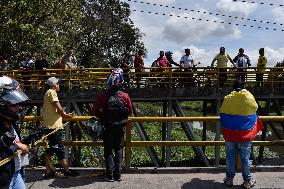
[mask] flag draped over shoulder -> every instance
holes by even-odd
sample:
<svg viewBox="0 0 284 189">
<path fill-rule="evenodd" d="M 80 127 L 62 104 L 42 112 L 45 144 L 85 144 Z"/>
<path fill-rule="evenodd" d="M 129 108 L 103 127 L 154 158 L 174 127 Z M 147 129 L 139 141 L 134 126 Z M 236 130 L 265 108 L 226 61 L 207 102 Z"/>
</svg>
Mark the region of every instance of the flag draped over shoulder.
<svg viewBox="0 0 284 189">
<path fill-rule="evenodd" d="M 220 118 L 221 126 L 223 134 L 225 140 L 235 142 L 247 141 L 251 140 L 255 137 L 257 133 L 263 129 L 263 126 L 256 113 L 258 106 L 253 96 L 250 92 L 245 89 L 239 91 L 232 91 L 229 95 L 225 96 L 220 111 Z"/>
</svg>

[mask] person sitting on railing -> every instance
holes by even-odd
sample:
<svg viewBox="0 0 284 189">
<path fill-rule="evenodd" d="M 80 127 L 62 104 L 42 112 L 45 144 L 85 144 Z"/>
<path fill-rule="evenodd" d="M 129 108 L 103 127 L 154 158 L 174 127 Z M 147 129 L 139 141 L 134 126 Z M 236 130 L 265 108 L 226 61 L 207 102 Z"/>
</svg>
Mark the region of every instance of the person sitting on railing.
<svg viewBox="0 0 284 189">
<path fill-rule="evenodd" d="M 215 57 L 212 61 L 211 66 L 214 67 L 215 60 L 216 62 L 217 60 L 217 65 L 215 66 L 219 69 L 218 71 L 220 72 L 219 77 L 219 85 L 222 86 L 223 86 L 225 82 L 226 82 L 228 77 L 226 71 L 227 73 L 227 69 L 226 69 L 228 61 L 230 61 L 233 65 L 235 67 L 234 63 L 230 56 L 225 51 L 225 47 L 220 47 L 220 52 Z"/>
<path fill-rule="evenodd" d="M 43 72 L 42 70 L 45 70 L 49 68 L 49 66 L 48 62 L 43 56 L 42 51 L 41 53 L 40 51 L 36 53 L 35 57 L 36 59 L 34 65 L 35 63 L 35 68 L 36 70 L 40 70 L 41 72 L 38 73 L 41 75 L 48 75 L 50 74 L 46 71 L 47 72 Z"/>
<path fill-rule="evenodd" d="M 65 55 L 62 57 L 64 58 L 62 58 L 66 69 L 74 69 L 78 67 L 77 62 L 77 61 L 76 57 L 74 53 L 74 49 L 73 46 L 69 45 L 67 47 L 67 51 Z"/>
<path fill-rule="evenodd" d="M 232 60 L 234 61 L 236 66 L 237 66 L 237 72 L 240 72 L 238 73 L 237 74 L 237 78 L 236 78 L 237 80 L 241 79 L 243 83 L 244 81 L 245 83 L 246 75 L 247 67 L 251 66 L 250 60 L 248 56 L 244 54 L 244 50 L 245 49 L 241 48 L 240 47 L 238 55 Z"/>
<path fill-rule="evenodd" d="M 34 61 L 32 59 L 32 55 L 29 53 L 25 53 L 24 58 L 24 60 L 19 63 L 19 69 L 25 71 L 33 70 L 34 65 Z"/>
<path fill-rule="evenodd" d="M 264 48 L 260 48 L 259 51 L 259 56 L 257 66 L 257 71 L 256 76 L 257 86 L 259 87 L 263 86 L 263 78 L 265 71 L 265 70 L 267 63 L 267 59 L 264 55 Z"/>
<path fill-rule="evenodd" d="M 193 56 L 192 56 L 189 48 L 186 48 L 185 51 L 185 55 L 182 56 L 180 61 L 180 65 L 184 68 L 184 72 L 188 73 L 187 74 L 183 75 L 187 78 L 183 79 L 184 85 L 194 86 L 192 85 L 194 85 L 193 80 L 193 74 L 191 73 L 195 67 L 197 65 L 195 65 Z"/>
<path fill-rule="evenodd" d="M 64 73 L 63 70 L 65 69 L 65 65 L 62 57 L 62 50 L 59 46 L 56 51 L 56 56 L 55 65 L 55 69 L 62 69 L 55 72 L 58 74 L 62 74 Z"/>
<path fill-rule="evenodd" d="M 106 168 L 105 180 L 110 182 L 122 180 L 121 175 L 122 168 L 123 148 L 122 144 L 124 137 L 125 132 L 125 128 L 128 118 L 128 116 L 132 114 L 133 110 L 131 100 L 128 94 L 121 91 L 122 86 L 123 82 L 123 76 L 121 72 L 117 72 L 114 70 L 107 79 L 107 83 L 109 87 L 106 91 L 100 94 L 96 99 L 93 105 L 93 113 L 105 127 L 103 139 L 104 149 L 104 156 L 105 160 Z M 112 155 L 114 150 L 114 156 Z"/>
<path fill-rule="evenodd" d="M 3 70 L 1 71 L 6 70 L 10 67 L 9 66 L 8 61 L 4 58 L 5 57 L 0 55 L 0 71 Z"/>
<path fill-rule="evenodd" d="M 142 77 L 142 74 L 141 76 L 140 72 L 144 72 L 144 54 L 145 54 L 143 50 L 141 49 L 140 48 L 135 56 L 134 61 L 134 66 L 136 74 L 136 77 L 137 87 L 141 86 L 140 85 L 140 81 Z M 140 74 L 137 74 L 138 73 Z"/>
<path fill-rule="evenodd" d="M 52 169 L 52 159 L 51 157 L 55 154 L 60 162 L 64 170 L 64 176 L 69 177 L 79 176 L 79 173 L 73 170 L 69 170 L 68 164 L 65 155 L 64 146 L 62 140 L 62 134 L 61 130 L 63 125 L 62 118 L 71 118 L 74 116 L 70 113 L 66 113 L 62 107 L 60 103 L 58 98 L 57 93 L 60 90 L 59 85 L 59 80 L 54 77 L 50 77 L 46 83 L 49 88 L 44 96 L 43 111 L 42 117 L 43 119 L 43 127 L 48 133 L 52 132 L 56 129 L 60 129 L 47 137 L 49 147 L 46 150 L 46 170 L 43 176 L 46 179 L 51 178 L 56 176 L 55 170 Z"/>
<path fill-rule="evenodd" d="M 250 169 L 250 161 L 251 145 L 251 140 L 255 138 L 258 132 L 262 130 L 263 126 L 256 113 L 258 106 L 253 95 L 248 91 L 244 87 L 244 83 L 240 80 L 234 83 L 234 91 L 228 95 L 224 97 L 224 100 L 220 109 L 220 120 L 223 136 L 225 140 L 226 164 L 226 176 L 224 180 L 225 185 L 229 186 L 233 186 L 233 181 L 235 174 L 235 169 L 236 153 L 239 152 L 240 153 L 242 168 L 243 184 L 244 188 L 253 188 L 256 182 L 251 178 Z"/>
<path fill-rule="evenodd" d="M 29 71 L 33 70 L 34 66 L 34 61 L 32 59 L 32 55 L 29 53 L 25 53 L 24 58 L 24 60 L 19 63 L 19 69 L 23 71 L 25 71 L 21 73 L 22 77 L 23 75 L 22 80 L 24 80 L 24 89 L 29 90 L 30 88 L 30 81 L 28 81 L 32 78 L 28 75 L 32 75 L 31 74 Z"/>
</svg>

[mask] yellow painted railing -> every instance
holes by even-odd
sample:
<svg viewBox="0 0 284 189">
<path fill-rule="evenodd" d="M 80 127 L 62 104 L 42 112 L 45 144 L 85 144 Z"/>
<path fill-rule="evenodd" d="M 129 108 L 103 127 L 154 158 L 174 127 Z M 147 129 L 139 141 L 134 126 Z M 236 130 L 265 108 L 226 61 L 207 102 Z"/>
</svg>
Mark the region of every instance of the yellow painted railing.
<svg viewBox="0 0 284 189">
<path fill-rule="evenodd" d="M 196 86 L 200 87 L 205 86 L 210 86 L 219 87 L 221 81 L 225 80 L 225 84 L 232 84 L 235 80 L 237 75 L 242 73 L 246 75 L 246 83 L 255 85 L 261 82 L 256 80 L 257 68 L 253 67 L 247 68 L 246 72 L 237 72 L 237 70 L 231 67 L 226 68 L 228 72 L 223 72 L 224 68 L 198 67 L 188 70 L 184 70 L 177 67 L 172 67 L 163 72 L 157 71 L 157 68 L 149 67 L 146 67 L 143 72 L 135 72 L 135 69 L 130 69 L 130 72 L 124 74 L 126 83 L 134 87 L 140 86 L 151 87 L 161 87 L 170 86 L 175 87 L 192 86 Z M 86 89 L 104 86 L 106 79 L 111 71 L 111 68 L 85 68 L 83 69 L 49 69 L 41 71 L 37 70 L 25 71 L 18 70 L 0 71 L 0 75 L 8 75 L 16 79 L 25 87 L 29 86 L 33 89 L 39 89 L 44 88 L 44 84 L 47 79 L 52 76 L 57 77 L 61 79 L 61 85 L 70 90 L 73 88 L 82 88 Z M 263 86 L 274 87 L 284 83 L 284 74 L 283 67 L 268 67 L 263 74 Z"/>
<path fill-rule="evenodd" d="M 190 122 L 194 121 L 213 122 L 217 122 L 220 118 L 217 116 L 209 116 L 207 117 L 129 117 L 126 128 L 125 147 L 125 162 L 126 168 L 130 168 L 131 164 L 131 148 L 136 147 L 164 146 L 168 147 L 179 146 L 224 146 L 224 141 L 132 141 L 131 135 L 132 127 L 132 122 Z M 68 146 L 102 146 L 102 141 L 64 141 L 64 144 Z M 253 145 L 258 146 L 284 146 L 284 140 L 279 140 L 275 141 L 253 141 Z M 284 121 L 284 116 L 258 116 L 263 121 L 268 121 L 279 122 Z M 75 116 L 69 119 L 64 119 L 64 121 L 74 121 L 72 122 L 85 121 L 95 117 L 92 116 Z M 22 121 L 41 121 L 43 118 L 36 116 L 26 116 Z"/>
</svg>

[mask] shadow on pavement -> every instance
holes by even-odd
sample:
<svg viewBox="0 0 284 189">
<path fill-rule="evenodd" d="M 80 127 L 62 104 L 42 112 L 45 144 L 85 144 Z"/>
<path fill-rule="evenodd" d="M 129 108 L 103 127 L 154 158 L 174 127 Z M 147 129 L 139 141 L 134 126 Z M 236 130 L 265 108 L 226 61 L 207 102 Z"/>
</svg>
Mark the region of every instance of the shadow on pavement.
<svg viewBox="0 0 284 189">
<path fill-rule="evenodd" d="M 218 181 L 212 180 L 204 180 L 197 178 L 193 178 L 190 182 L 184 183 L 181 188 L 182 189 L 228 189 L 228 187 L 222 183 Z M 234 187 L 230 187 L 230 189 L 238 189 L 243 188 L 240 186 L 232 186 Z"/>
<path fill-rule="evenodd" d="M 87 175 L 80 175 L 83 177 L 73 177 L 67 178 L 61 177 L 57 177 L 50 179 L 51 183 L 48 186 L 52 188 L 66 188 L 77 187 L 82 186 L 91 185 L 97 182 L 107 182 L 103 179 L 105 178 L 101 175 L 96 176 L 84 177 Z M 33 186 L 35 182 L 40 182 L 44 180 L 42 176 L 36 172 L 34 173 L 33 173 L 26 179 L 26 183 L 28 184 L 32 184 L 30 185 Z"/>
</svg>

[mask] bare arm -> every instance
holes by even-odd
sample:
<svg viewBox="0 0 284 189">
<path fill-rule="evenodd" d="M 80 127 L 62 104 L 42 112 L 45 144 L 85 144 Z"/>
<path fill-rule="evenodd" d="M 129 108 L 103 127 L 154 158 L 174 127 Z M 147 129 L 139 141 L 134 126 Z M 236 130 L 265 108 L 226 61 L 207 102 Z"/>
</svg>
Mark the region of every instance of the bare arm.
<svg viewBox="0 0 284 189">
<path fill-rule="evenodd" d="M 234 67 L 236 67 L 234 63 L 234 62 L 230 56 L 228 56 L 229 61 L 231 62 Z"/>
<path fill-rule="evenodd" d="M 218 59 L 215 58 L 212 60 L 211 67 L 214 67 L 214 62 Z"/>
<path fill-rule="evenodd" d="M 57 113 L 59 114 L 64 118 L 71 118 L 74 116 L 70 113 L 66 113 L 61 106 L 59 102 L 60 101 L 57 101 L 53 103 L 54 107 L 57 109 Z"/>
</svg>

